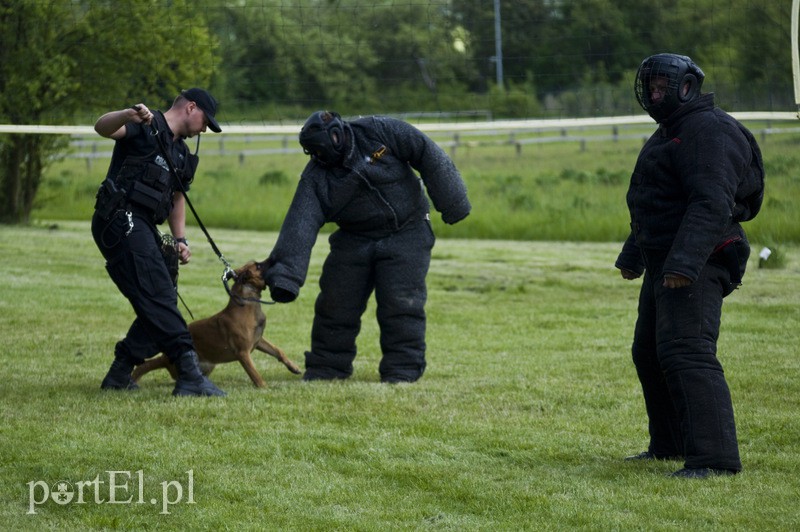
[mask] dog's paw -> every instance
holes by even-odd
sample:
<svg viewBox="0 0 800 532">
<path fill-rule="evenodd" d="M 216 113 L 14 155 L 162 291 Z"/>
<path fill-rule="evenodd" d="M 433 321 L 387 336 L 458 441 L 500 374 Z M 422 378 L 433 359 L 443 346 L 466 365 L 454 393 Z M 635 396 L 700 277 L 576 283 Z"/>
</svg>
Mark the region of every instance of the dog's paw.
<svg viewBox="0 0 800 532">
<path fill-rule="evenodd" d="M 288 359 L 285 365 L 289 370 L 289 371 L 293 373 L 298 375 L 302 373 L 302 370 L 293 362 L 289 360 Z"/>
</svg>

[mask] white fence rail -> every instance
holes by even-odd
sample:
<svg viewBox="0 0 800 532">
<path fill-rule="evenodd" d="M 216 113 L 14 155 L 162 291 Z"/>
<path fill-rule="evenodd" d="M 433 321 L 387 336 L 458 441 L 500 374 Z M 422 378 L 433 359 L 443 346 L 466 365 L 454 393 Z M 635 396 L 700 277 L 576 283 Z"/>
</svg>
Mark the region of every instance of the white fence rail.
<svg viewBox="0 0 800 532">
<path fill-rule="evenodd" d="M 428 123 L 420 122 L 414 124 L 454 154 L 458 148 L 497 145 L 513 145 L 519 155 L 524 145 L 558 142 L 578 142 L 583 150 L 589 142 L 631 139 L 647 139 L 655 127 L 655 123 L 646 115 L 561 119 L 503 120 L 475 122 Z M 220 155 L 237 156 L 241 163 L 247 157 L 264 155 L 301 153 L 296 138 L 302 123 L 273 125 L 237 125 L 223 124 L 223 133 L 204 136 L 203 156 Z M 72 150 L 68 157 L 87 159 L 87 164 L 94 158 L 110 158 L 113 141 L 99 137 L 90 126 L 22 125 L 0 125 L 0 133 L 70 135 Z M 758 122 L 762 127 L 752 130 L 758 136 L 776 134 L 799 133 L 798 114 L 790 112 L 745 112 L 731 114 L 742 122 Z"/>
</svg>

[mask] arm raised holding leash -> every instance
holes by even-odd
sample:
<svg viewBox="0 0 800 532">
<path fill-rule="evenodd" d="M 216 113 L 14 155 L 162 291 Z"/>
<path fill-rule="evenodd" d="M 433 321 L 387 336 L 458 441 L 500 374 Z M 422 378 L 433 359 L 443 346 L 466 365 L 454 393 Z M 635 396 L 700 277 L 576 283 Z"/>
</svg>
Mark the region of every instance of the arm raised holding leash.
<svg viewBox="0 0 800 532">
<path fill-rule="evenodd" d="M 161 233 L 156 227 L 166 221 L 176 238 L 185 239 L 185 204 L 189 202 L 185 194 L 193 181 L 198 160 L 197 155 L 191 153 L 184 140 L 210 130 L 220 132 L 220 127 L 215 118 L 217 102 L 206 90 L 194 88 L 180 92 L 166 112 L 152 111 L 143 104 L 105 114 L 96 121 L 95 130 L 101 135 L 116 141 L 108 172 L 98 192 L 92 224 L 93 237 L 106 262 L 106 270 L 120 291 L 129 301 L 136 317 L 126 336 L 115 345 L 113 362 L 101 384 L 104 390 L 134 390 L 139 388 L 130 377 L 134 367 L 162 352 L 176 366 L 178 375 L 173 393 L 177 396 L 221 396 L 226 395 L 202 374 L 191 335 L 177 305 L 177 292 L 161 251 Z M 186 240 L 179 244 L 180 260 L 185 263 L 191 258 Z"/>
</svg>

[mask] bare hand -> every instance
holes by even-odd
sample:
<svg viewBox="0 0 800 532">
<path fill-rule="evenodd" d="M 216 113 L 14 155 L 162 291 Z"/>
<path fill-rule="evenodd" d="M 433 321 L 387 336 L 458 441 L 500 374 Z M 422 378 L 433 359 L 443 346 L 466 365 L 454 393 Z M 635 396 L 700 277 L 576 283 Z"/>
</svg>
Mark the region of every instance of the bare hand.
<svg viewBox="0 0 800 532">
<path fill-rule="evenodd" d="M 142 103 L 135 105 L 131 107 L 136 113 L 132 116 L 132 120 L 137 123 L 150 124 L 153 117 L 153 113 Z"/>
<path fill-rule="evenodd" d="M 663 286 L 669 288 L 680 288 L 688 286 L 693 283 L 690 279 L 680 274 L 669 273 L 664 275 L 664 279 Z"/>
<path fill-rule="evenodd" d="M 191 257 L 191 253 L 190 249 L 187 244 L 182 243 L 184 242 L 178 242 L 178 250 L 180 261 L 180 263 L 184 265 L 188 263 Z"/>
</svg>

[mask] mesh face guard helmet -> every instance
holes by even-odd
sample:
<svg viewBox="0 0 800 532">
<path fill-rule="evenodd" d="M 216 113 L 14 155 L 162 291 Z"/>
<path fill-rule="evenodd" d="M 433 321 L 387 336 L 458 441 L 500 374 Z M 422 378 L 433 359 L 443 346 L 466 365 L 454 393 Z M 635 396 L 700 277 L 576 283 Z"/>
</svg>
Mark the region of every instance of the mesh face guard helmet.
<svg viewBox="0 0 800 532">
<path fill-rule="evenodd" d="M 344 123 L 337 112 L 319 111 L 314 113 L 306 120 L 299 134 L 299 141 L 305 153 L 326 166 L 338 163 L 344 158 L 346 144 L 345 139 Z"/>
<path fill-rule="evenodd" d="M 699 95 L 704 78 L 704 73 L 689 57 L 670 53 L 664 53 L 651 56 L 642 62 L 637 72 L 634 89 L 637 100 L 643 109 L 657 122 L 663 121 L 682 105 L 694 99 Z M 666 80 L 666 90 L 661 100 L 653 102 L 650 87 L 658 78 Z"/>
</svg>

